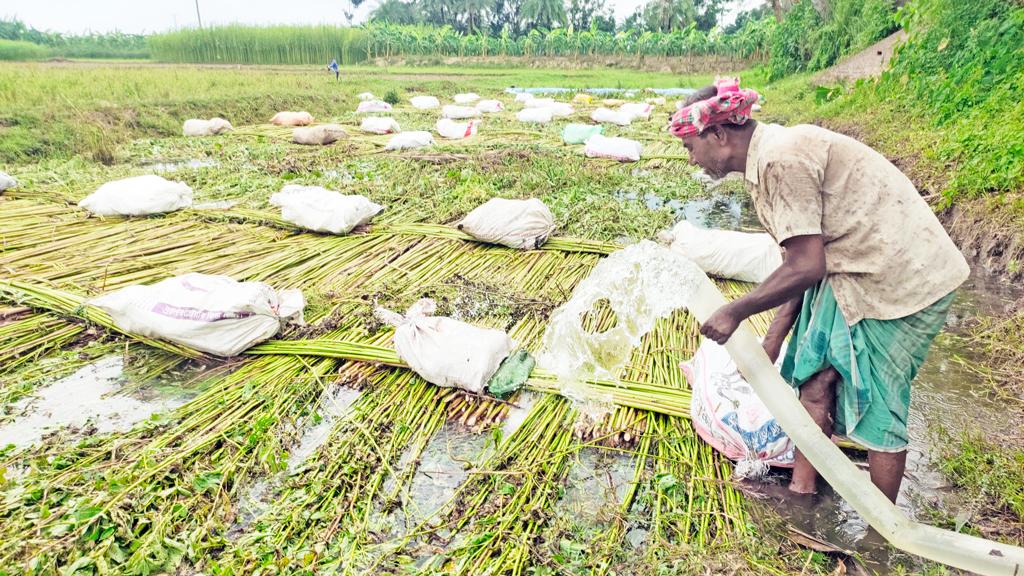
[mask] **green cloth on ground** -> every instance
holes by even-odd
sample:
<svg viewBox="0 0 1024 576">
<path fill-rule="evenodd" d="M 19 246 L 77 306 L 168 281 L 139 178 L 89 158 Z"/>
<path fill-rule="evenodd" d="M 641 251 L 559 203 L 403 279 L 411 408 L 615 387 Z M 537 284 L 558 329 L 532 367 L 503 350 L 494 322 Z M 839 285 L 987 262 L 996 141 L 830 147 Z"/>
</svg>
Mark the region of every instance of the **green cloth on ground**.
<svg viewBox="0 0 1024 576">
<path fill-rule="evenodd" d="M 504 397 L 520 389 L 527 381 L 535 366 L 535 359 L 526 351 L 521 349 L 514 352 L 505 358 L 493 376 L 488 380 L 487 389 L 490 394 L 497 397 Z"/>
<path fill-rule="evenodd" d="M 562 132 L 562 139 L 567 144 L 581 144 L 585 143 L 587 139 L 597 134 L 601 134 L 603 130 L 602 125 L 574 124 L 565 125 Z"/>
<path fill-rule="evenodd" d="M 925 309 L 905 317 L 892 320 L 863 319 L 850 328 L 839 309 L 830 285 L 824 281 L 806 291 L 799 316 L 796 320 L 781 370 L 782 376 L 796 388 L 830 365 L 840 374 L 842 382 L 837 385 L 834 429 L 837 434 L 844 435 L 872 450 L 894 452 L 904 450 L 908 444 L 907 423 L 910 400 L 910 385 L 925 359 L 931 343 L 943 326 L 954 295 L 950 293 Z"/>
</svg>

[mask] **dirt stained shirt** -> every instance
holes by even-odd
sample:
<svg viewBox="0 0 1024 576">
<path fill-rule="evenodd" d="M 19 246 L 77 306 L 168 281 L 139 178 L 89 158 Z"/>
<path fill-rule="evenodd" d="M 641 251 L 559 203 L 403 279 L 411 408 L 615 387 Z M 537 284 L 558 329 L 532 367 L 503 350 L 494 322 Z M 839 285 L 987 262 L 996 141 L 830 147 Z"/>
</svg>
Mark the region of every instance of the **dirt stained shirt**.
<svg viewBox="0 0 1024 576">
<path fill-rule="evenodd" d="M 817 126 L 799 125 L 790 127 L 759 123 L 751 138 L 744 177 L 760 221 L 778 243 L 799 235 L 823 235 L 827 277 L 846 322 L 851 326 L 864 318 L 885 320 L 906 317 L 927 307 L 956 289 L 969 276 L 969 265 L 910 180 L 882 155 L 857 140 Z"/>
</svg>

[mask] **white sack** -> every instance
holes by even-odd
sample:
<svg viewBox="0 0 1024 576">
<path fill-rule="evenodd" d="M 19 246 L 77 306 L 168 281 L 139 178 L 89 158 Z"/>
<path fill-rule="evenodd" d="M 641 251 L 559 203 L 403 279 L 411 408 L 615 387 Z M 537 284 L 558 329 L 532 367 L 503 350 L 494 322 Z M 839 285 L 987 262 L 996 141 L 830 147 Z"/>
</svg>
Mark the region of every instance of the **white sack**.
<svg viewBox="0 0 1024 576">
<path fill-rule="evenodd" d="M 623 161 L 639 161 L 642 151 L 642 145 L 637 141 L 625 138 L 617 137 L 606 137 L 599 134 L 593 136 L 586 141 L 585 146 L 585 156 L 595 158 L 608 158 Z"/>
<path fill-rule="evenodd" d="M 659 240 L 693 261 L 708 274 L 717 277 L 757 283 L 762 282 L 782 264 L 782 253 L 780 247 L 768 233 L 750 233 L 722 230 L 710 230 L 697 227 L 686 221 L 680 221 L 670 232 L 659 234 Z"/>
<path fill-rule="evenodd" d="M 575 111 L 574 107 L 570 104 L 562 102 L 554 102 L 544 107 L 549 109 L 554 117 L 566 117 L 572 115 Z"/>
<path fill-rule="evenodd" d="M 232 130 L 233 128 L 230 122 L 222 118 L 216 117 L 208 120 L 200 119 L 190 119 L 185 121 L 183 125 L 183 135 L 187 137 L 202 137 L 222 134 Z"/>
<path fill-rule="evenodd" d="M 502 102 L 498 100 L 482 100 L 476 103 L 475 108 L 483 113 L 494 113 L 501 112 L 504 108 Z"/>
<path fill-rule="evenodd" d="M 552 98 L 531 98 L 522 102 L 525 108 L 542 108 L 547 107 L 555 103 L 555 100 Z"/>
<path fill-rule="evenodd" d="M 293 130 L 292 139 L 294 143 L 306 145 L 328 145 L 340 139 L 346 138 L 349 136 L 342 126 L 334 124 L 325 124 L 321 125 L 308 127 L 298 127 Z"/>
<path fill-rule="evenodd" d="M 386 150 L 397 150 L 424 147 L 435 143 L 431 133 L 426 131 L 412 131 L 400 133 L 394 136 L 390 139 L 385 147 Z"/>
<path fill-rule="evenodd" d="M 233 127 L 229 121 L 223 118 L 217 117 L 209 119 L 209 125 L 213 134 L 221 134 L 233 130 Z"/>
<path fill-rule="evenodd" d="M 473 210 L 456 225 L 458 229 L 481 241 L 526 250 L 539 248 L 556 228 L 553 216 L 545 204 L 539 199 L 518 200 L 494 198 Z"/>
<path fill-rule="evenodd" d="M 514 101 L 518 103 L 524 103 L 530 100 L 536 99 L 532 93 L 523 93 L 517 93 L 515 97 Z"/>
<path fill-rule="evenodd" d="M 442 117 L 450 119 L 460 119 L 477 118 L 481 116 L 481 112 L 475 108 L 466 106 L 446 105 L 442 109 Z"/>
<path fill-rule="evenodd" d="M 415 96 L 410 99 L 410 103 L 414 108 L 422 110 L 436 108 L 440 106 L 439 100 L 433 96 L 424 96 Z"/>
<path fill-rule="evenodd" d="M 18 185 L 17 180 L 13 177 L 4 172 L 0 172 L 0 193 L 8 189 L 12 189 Z"/>
<path fill-rule="evenodd" d="M 471 104 L 479 100 L 480 96 L 475 93 L 463 93 L 461 94 L 456 94 L 453 99 L 456 104 L 465 105 Z"/>
<path fill-rule="evenodd" d="M 362 120 L 360 127 L 362 131 L 377 134 L 388 134 L 401 132 L 400 126 L 393 118 L 387 117 L 367 117 Z"/>
<path fill-rule="evenodd" d="M 275 291 L 270 285 L 258 282 L 239 282 L 227 276 L 190 273 L 164 280 L 155 284 L 129 286 L 93 299 L 88 302 L 106 311 L 120 329 L 131 333 L 169 341 L 220 356 L 235 356 L 250 347 L 275 335 L 288 322 L 303 323 L 302 314 L 305 303 L 300 290 Z"/>
<path fill-rule="evenodd" d="M 741 375 L 727 350 L 710 339 L 704 339 L 692 359 L 680 365 L 692 390 L 690 411 L 692 424 L 703 440 L 730 459 L 736 461 L 735 475 L 741 478 L 762 476 L 770 466 L 792 467 L 796 448 L 753 389 Z M 780 366 L 786 350 L 783 350 L 775 366 Z"/>
<path fill-rule="evenodd" d="M 358 93 L 357 98 L 361 101 L 371 101 L 376 99 L 374 95 L 372 93 L 368 92 L 364 92 L 359 94 Z"/>
<path fill-rule="evenodd" d="M 303 111 L 299 112 L 283 111 L 276 114 L 271 118 L 270 123 L 281 126 L 306 126 L 313 123 L 313 117 L 310 113 Z"/>
<path fill-rule="evenodd" d="M 619 111 L 630 116 L 631 120 L 638 120 L 636 119 L 648 120 L 653 109 L 652 105 L 644 103 L 626 103 L 619 106 Z"/>
<path fill-rule="evenodd" d="M 527 108 L 519 111 L 516 115 L 517 120 L 521 122 L 546 124 L 552 121 L 553 115 L 552 110 L 545 107 L 539 108 Z"/>
<path fill-rule="evenodd" d="M 467 323 L 444 317 L 432 317 L 436 306 L 433 300 L 424 299 L 413 304 L 404 316 L 379 308 L 374 311 L 378 318 L 395 327 L 393 340 L 397 354 L 415 372 L 425 380 L 441 387 L 452 387 L 478 394 L 483 392 L 488 381 L 495 373 L 503 360 L 513 351 L 515 344 L 503 331 L 477 327 Z"/>
<path fill-rule="evenodd" d="M 378 100 L 368 100 L 366 101 L 362 101 L 358 106 L 356 112 L 362 113 L 391 112 L 392 106 L 386 102 Z"/>
<path fill-rule="evenodd" d="M 99 187 L 96 191 L 80 201 L 77 205 L 93 214 L 103 216 L 138 216 L 170 212 L 191 206 L 193 191 L 189 186 L 181 182 L 167 180 L 158 175 L 145 175 L 108 182 Z"/>
<path fill-rule="evenodd" d="M 446 118 L 442 118 L 436 122 L 436 131 L 443 137 L 447 139 L 461 139 L 473 136 L 477 133 L 478 127 L 478 121 L 458 122 Z"/>
<path fill-rule="evenodd" d="M 353 228 L 367 223 L 384 208 L 361 195 L 346 195 L 317 186 L 285 185 L 281 191 L 272 195 L 269 200 L 270 204 L 281 208 L 282 218 L 298 226 L 312 231 L 336 234 L 348 234 Z"/>
<path fill-rule="evenodd" d="M 596 122 L 603 123 L 609 123 L 623 126 L 627 126 L 631 124 L 632 118 L 629 114 L 619 111 L 612 110 L 604 107 L 599 107 L 591 113 L 591 119 Z"/>
</svg>

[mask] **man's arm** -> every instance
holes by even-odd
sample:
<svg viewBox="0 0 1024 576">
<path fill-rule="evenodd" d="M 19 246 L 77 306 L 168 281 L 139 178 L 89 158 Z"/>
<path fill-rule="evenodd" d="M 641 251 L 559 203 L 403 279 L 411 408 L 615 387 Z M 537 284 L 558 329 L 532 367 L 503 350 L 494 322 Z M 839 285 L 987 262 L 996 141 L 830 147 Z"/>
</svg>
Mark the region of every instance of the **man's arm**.
<svg viewBox="0 0 1024 576">
<path fill-rule="evenodd" d="M 802 295 L 794 298 L 779 308 L 771 323 L 763 341 L 763 347 L 771 362 L 776 362 L 781 351 L 782 345 L 798 316 L 803 303 Z"/>
<path fill-rule="evenodd" d="M 785 259 L 782 265 L 760 285 L 745 296 L 726 304 L 713 314 L 701 327 L 701 334 L 721 344 L 725 344 L 742 321 L 753 315 L 795 300 L 809 288 L 824 278 L 826 272 L 823 236 L 819 235 L 802 235 L 786 239 L 782 244 L 786 251 Z M 783 333 L 783 337 L 793 323 L 791 318 Z M 795 304 L 790 305 L 798 307 L 792 311 L 794 320 L 799 307 Z"/>
</svg>

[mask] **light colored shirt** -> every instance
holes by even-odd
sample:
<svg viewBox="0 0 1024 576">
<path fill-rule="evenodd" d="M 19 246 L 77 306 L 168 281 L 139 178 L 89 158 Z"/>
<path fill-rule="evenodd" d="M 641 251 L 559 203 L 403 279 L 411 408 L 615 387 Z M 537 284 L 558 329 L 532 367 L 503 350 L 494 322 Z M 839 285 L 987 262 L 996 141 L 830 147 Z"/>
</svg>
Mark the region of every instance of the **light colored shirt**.
<svg viewBox="0 0 1024 576">
<path fill-rule="evenodd" d="M 969 276 L 969 265 L 911 181 L 881 154 L 852 138 L 816 126 L 800 125 L 789 127 L 760 123 L 753 132 L 744 176 L 760 221 L 778 243 L 799 235 L 823 235 L 827 277 L 844 317 L 850 326 L 864 318 L 885 320 L 906 317 L 931 305 L 957 288 Z"/>
</svg>

